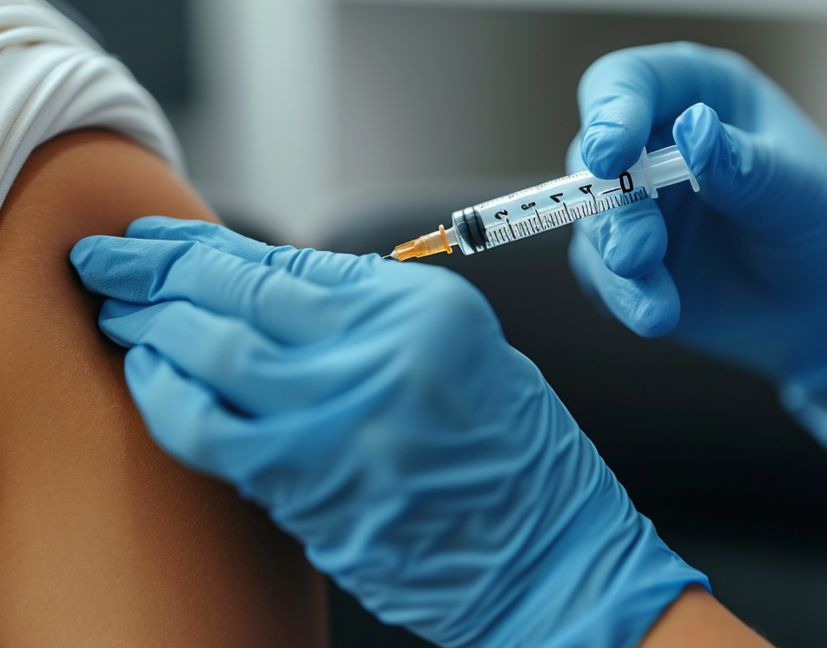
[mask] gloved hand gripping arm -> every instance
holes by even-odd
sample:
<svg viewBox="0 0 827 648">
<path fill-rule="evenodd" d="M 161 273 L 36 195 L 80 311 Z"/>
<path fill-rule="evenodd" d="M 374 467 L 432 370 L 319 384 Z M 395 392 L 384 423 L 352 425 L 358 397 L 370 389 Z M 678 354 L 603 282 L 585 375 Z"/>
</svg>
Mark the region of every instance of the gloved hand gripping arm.
<svg viewBox="0 0 827 648">
<path fill-rule="evenodd" d="M 440 269 L 316 251 L 268 247 L 214 225 L 148 217 L 132 224 L 125 239 L 94 236 L 76 245 L 71 257 L 86 287 L 107 297 L 99 322 L 109 337 L 128 347 L 125 376 L 154 438 L 177 459 L 228 481 L 270 511 L 275 521 L 305 544 L 309 558 L 387 623 L 401 624 L 443 646 L 632 646 L 638 643 L 665 608 L 690 584 L 708 585 L 705 578 L 664 546 L 533 364 L 505 342 L 496 318 L 480 294 L 457 276 Z"/>
</svg>

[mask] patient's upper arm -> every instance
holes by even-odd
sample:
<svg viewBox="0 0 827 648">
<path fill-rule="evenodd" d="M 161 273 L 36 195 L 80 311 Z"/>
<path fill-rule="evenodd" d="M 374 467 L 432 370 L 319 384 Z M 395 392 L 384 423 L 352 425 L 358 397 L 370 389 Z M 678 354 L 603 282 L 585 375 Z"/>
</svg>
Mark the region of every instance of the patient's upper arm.
<svg viewBox="0 0 827 648">
<path fill-rule="evenodd" d="M 160 213 L 180 217 L 214 219 L 208 208 L 161 161 L 141 147 L 113 134 L 91 131 L 65 135 L 37 149 L 27 162 L 0 214 L 0 555 L 0 646 L 212 646 L 315 645 L 324 640 L 322 588 L 295 545 L 274 529 L 259 511 L 243 503 L 228 488 L 181 468 L 153 445 L 123 383 L 122 352 L 103 339 L 95 324 L 98 303 L 82 291 L 67 260 L 70 248 L 79 238 L 92 234 L 119 234 L 137 216 Z"/>
</svg>

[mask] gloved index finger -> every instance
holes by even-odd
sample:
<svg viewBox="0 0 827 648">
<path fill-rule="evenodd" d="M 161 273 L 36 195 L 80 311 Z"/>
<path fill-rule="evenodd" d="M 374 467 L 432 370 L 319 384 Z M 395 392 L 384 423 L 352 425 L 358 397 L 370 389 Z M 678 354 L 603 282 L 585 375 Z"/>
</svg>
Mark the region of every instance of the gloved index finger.
<svg viewBox="0 0 827 648">
<path fill-rule="evenodd" d="M 327 287 L 291 273 L 284 268 L 273 268 L 253 263 L 194 241 L 164 241 L 102 236 L 93 236 L 82 240 L 72 249 L 71 260 L 88 290 L 114 299 L 144 305 L 173 300 L 185 300 L 216 313 L 241 318 L 276 340 L 297 344 L 314 342 L 332 335 L 347 323 L 344 310 L 357 286 Z"/>
<path fill-rule="evenodd" d="M 584 234 L 597 251 L 608 268 L 616 275 L 627 278 L 638 278 L 647 274 L 663 261 L 667 245 L 667 232 L 665 222 L 657 204 L 651 200 L 646 200 L 574 222 L 574 228 Z M 583 165 L 578 138 L 570 146 L 567 153 L 567 172 L 574 173 L 583 169 Z"/>
<path fill-rule="evenodd" d="M 126 236 L 130 238 L 176 241 L 197 241 L 222 251 L 255 263 L 261 263 L 275 247 L 242 235 L 226 227 L 213 223 L 197 220 L 187 220 L 163 216 L 147 216 L 134 220 L 126 229 Z"/>
<path fill-rule="evenodd" d="M 224 226 L 203 221 L 185 220 L 161 216 L 150 216 L 136 219 L 128 228 L 126 234 L 130 238 L 172 241 L 189 241 L 202 243 L 215 249 L 251 262 L 284 269 L 291 274 L 327 286 L 336 286 L 353 281 L 364 276 L 367 264 L 363 258 L 351 255 L 319 251 L 307 248 L 297 249 L 291 246 L 273 246 L 242 235 Z"/>
<path fill-rule="evenodd" d="M 672 43 L 632 48 L 611 53 L 596 61 L 583 76 L 578 91 L 578 97 L 583 133 L 581 142 L 583 158 L 589 169 L 600 177 L 608 178 L 617 176 L 636 162 L 647 142 L 654 126 L 674 119 L 690 105 L 701 102 L 714 106 L 725 120 L 740 95 L 740 71 L 744 60 L 732 53 L 689 43 Z"/>
</svg>

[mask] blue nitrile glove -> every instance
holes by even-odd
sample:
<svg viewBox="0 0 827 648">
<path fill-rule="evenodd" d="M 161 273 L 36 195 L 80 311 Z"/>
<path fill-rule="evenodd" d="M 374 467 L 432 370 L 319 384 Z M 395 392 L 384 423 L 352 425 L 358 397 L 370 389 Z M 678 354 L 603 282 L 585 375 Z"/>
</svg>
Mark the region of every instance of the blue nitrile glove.
<svg viewBox="0 0 827 648">
<path fill-rule="evenodd" d="M 613 177 L 637 160 L 644 145 L 653 150 L 672 143 L 673 137 L 698 180 L 701 192 L 694 194 L 688 184 L 663 190 L 659 201 L 647 201 L 577 223 L 570 254 L 574 270 L 586 290 L 598 296 L 615 316 L 639 335 L 652 336 L 675 331 L 675 337 L 694 347 L 760 372 L 780 383 L 808 381 L 827 370 L 827 142 L 815 126 L 779 87 L 738 54 L 680 42 L 623 50 L 602 57 L 585 74 L 578 89 L 583 131 L 569 151 L 568 164 L 573 171 L 585 165 L 599 177 Z"/>
<path fill-rule="evenodd" d="M 124 238 L 94 236 L 77 243 L 71 258 L 87 288 L 107 297 L 99 322 L 108 336 L 128 348 L 125 377 L 155 439 L 181 461 L 228 481 L 269 510 L 274 520 L 306 545 L 308 558 L 387 623 L 403 625 L 444 646 L 633 646 L 663 610 L 690 583 L 708 584 L 662 543 L 650 522 L 636 511 L 625 492 L 534 365 L 506 343 L 497 320 L 485 299 L 464 280 L 443 269 L 355 256 L 264 245 L 212 224 L 153 217 L 135 221 Z"/>
</svg>

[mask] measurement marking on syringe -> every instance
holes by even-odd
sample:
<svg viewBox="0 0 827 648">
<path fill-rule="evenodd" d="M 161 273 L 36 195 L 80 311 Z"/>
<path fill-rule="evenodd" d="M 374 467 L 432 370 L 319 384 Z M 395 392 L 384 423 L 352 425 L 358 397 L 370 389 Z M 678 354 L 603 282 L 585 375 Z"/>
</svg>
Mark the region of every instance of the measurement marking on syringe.
<svg viewBox="0 0 827 648">
<path fill-rule="evenodd" d="M 545 212 L 535 209 L 533 214 L 518 220 L 508 221 L 486 229 L 486 241 L 487 247 L 494 247 L 557 228 L 591 216 L 606 212 L 615 207 L 632 204 L 648 197 L 648 193 L 644 187 L 633 192 L 611 197 L 607 200 L 602 199 L 594 201 L 586 200 L 571 206 L 563 203 L 561 207 Z"/>
</svg>

